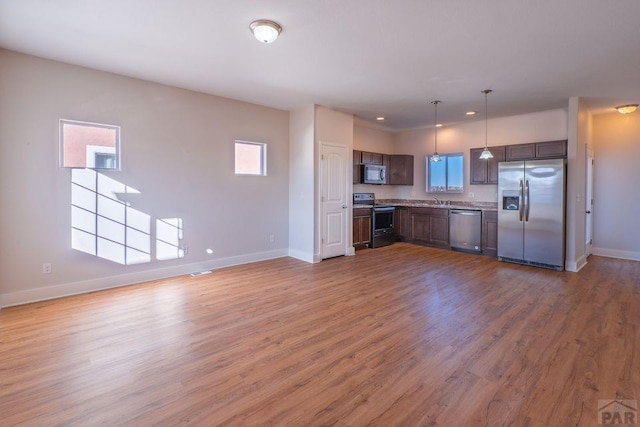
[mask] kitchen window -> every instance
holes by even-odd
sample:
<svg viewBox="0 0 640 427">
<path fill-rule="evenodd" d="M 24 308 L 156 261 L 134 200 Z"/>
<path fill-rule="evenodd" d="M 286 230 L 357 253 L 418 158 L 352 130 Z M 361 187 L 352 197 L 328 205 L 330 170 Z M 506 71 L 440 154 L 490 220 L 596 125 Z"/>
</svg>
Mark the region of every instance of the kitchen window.
<svg viewBox="0 0 640 427">
<path fill-rule="evenodd" d="M 242 175 L 266 176 L 266 144 L 253 142 L 241 141 L 235 141 L 235 175 Z"/>
<path fill-rule="evenodd" d="M 432 161 L 431 156 L 426 156 L 426 193 L 463 193 L 464 189 L 463 185 L 464 179 L 464 162 L 462 153 L 456 153 L 454 154 L 446 154 L 440 155 L 441 161 L 437 162 Z"/>
</svg>

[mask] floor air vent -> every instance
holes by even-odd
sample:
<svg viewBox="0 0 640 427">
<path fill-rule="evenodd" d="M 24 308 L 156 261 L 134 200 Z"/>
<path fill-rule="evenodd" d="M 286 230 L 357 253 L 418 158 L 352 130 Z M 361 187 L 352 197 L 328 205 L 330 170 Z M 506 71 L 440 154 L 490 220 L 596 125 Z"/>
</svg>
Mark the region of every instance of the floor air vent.
<svg viewBox="0 0 640 427">
<path fill-rule="evenodd" d="M 205 271 L 196 272 L 189 274 L 193 277 L 195 277 L 212 273 L 212 271 L 210 270 L 203 270 Z"/>
</svg>

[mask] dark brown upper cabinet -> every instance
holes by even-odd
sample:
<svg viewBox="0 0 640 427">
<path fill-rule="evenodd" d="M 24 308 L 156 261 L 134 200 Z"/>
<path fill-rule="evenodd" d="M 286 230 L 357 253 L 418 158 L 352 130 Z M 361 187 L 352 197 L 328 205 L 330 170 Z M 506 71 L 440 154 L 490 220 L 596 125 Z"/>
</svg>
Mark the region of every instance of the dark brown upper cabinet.
<svg viewBox="0 0 640 427">
<path fill-rule="evenodd" d="M 375 153 L 362 151 L 362 164 L 369 164 L 382 165 L 383 163 L 383 155 L 380 153 Z"/>
<path fill-rule="evenodd" d="M 549 141 L 533 143 L 513 145 L 506 146 L 506 161 L 542 159 L 555 158 L 566 158 L 567 152 L 567 140 L 556 140 L 554 141 Z"/>
<path fill-rule="evenodd" d="M 362 152 L 358 150 L 353 150 L 353 184 L 360 184 L 361 182 L 360 169 L 360 165 L 362 162 Z"/>
<path fill-rule="evenodd" d="M 506 146 L 506 159 L 507 161 L 535 159 L 536 150 L 535 143 L 524 144 L 512 145 Z"/>
<path fill-rule="evenodd" d="M 393 185 L 413 185 L 414 181 L 414 156 L 410 155 L 388 155 L 385 163 L 387 166 L 388 184 Z"/>
<path fill-rule="evenodd" d="M 565 158 L 567 154 L 567 140 L 559 140 L 555 141 L 551 141 L 543 142 L 536 143 L 536 159 L 553 158 Z"/>
</svg>

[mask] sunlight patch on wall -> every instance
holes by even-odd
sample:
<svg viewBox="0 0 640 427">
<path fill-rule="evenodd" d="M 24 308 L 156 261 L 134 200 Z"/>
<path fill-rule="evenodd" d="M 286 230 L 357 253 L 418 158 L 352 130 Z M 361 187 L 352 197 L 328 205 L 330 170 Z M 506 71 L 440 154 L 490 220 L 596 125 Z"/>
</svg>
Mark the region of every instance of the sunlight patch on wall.
<svg viewBox="0 0 640 427">
<path fill-rule="evenodd" d="M 183 237 L 182 218 L 165 218 L 156 220 L 156 259 L 161 260 L 175 259 L 184 257 L 184 251 L 180 246 L 180 241 Z"/>
<path fill-rule="evenodd" d="M 89 169 L 73 169 L 72 173 L 71 186 L 71 211 L 72 245 L 73 249 L 124 265 L 138 264 L 151 261 L 151 222 L 150 215 L 135 209 L 118 199 L 117 194 L 140 193 L 137 190 L 106 176 Z"/>
</svg>

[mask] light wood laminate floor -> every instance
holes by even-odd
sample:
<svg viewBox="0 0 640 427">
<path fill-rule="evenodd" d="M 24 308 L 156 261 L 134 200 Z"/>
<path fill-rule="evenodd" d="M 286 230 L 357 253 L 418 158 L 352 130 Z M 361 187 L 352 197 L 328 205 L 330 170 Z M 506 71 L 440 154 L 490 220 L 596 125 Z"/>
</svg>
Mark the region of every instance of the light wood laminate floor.
<svg viewBox="0 0 640 427">
<path fill-rule="evenodd" d="M 495 259 L 400 243 L 313 265 L 287 258 L 222 269 L 198 278 L 187 276 L 0 310 L 0 425 L 28 425 L 287 425 L 402 425 L 487 426 L 508 425 L 597 425 L 598 399 L 640 399 L 640 262 L 593 257 L 579 273 L 558 272 L 499 262 Z"/>
</svg>

